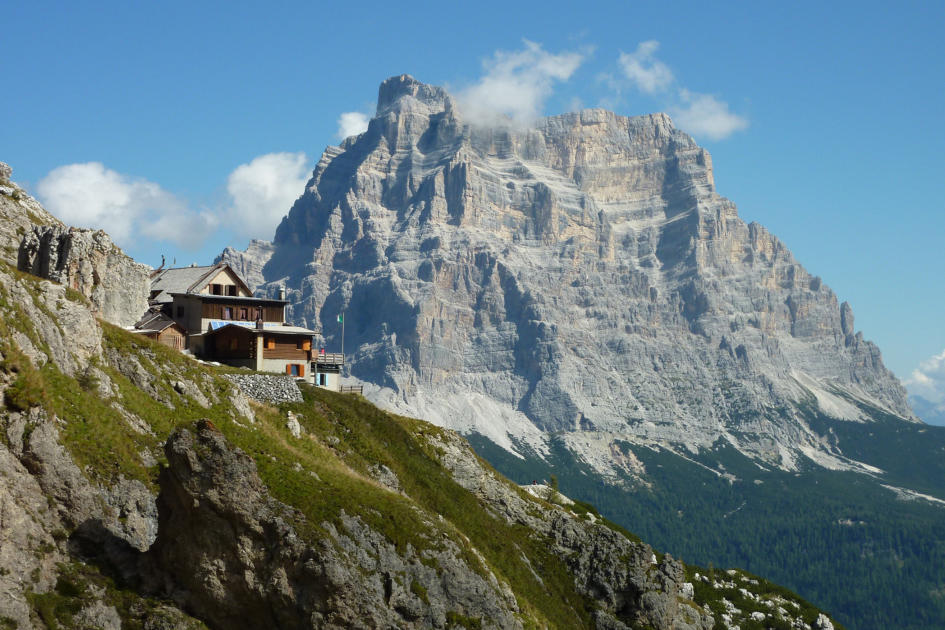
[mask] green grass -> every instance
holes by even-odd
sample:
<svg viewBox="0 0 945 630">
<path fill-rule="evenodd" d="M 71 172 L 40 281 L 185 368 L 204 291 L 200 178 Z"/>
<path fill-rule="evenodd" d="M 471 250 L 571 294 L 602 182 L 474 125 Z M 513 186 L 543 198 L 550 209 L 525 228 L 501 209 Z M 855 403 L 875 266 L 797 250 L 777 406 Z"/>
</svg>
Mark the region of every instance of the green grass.
<svg viewBox="0 0 945 630">
<path fill-rule="evenodd" d="M 468 630 L 481 630 L 482 626 L 481 618 L 473 618 L 454 611 L 447 611 L 446 616 L 447 624 L 446 628 L 464 628 Z"/>
<path fill-rule="evenodd" d="M 420 599 L 424 604 L 429 605 L 429 601 L 428 592 L 425 587 L 415 580 L 413 580 L 410 587 L 410 591 Z"/>
</svg>

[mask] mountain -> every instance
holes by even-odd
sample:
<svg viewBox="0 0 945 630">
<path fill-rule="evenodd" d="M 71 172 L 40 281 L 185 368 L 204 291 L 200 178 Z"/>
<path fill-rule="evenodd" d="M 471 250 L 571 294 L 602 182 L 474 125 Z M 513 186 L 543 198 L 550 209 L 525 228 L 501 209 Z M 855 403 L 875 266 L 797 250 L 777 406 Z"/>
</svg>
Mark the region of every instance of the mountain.
<svg viewBox="0 0 945 630">
<path fill-rule="evenodd" d="M 223 258 L 241 268 L 257 267 L 265 255 L 263 293 L 286 284 L 295 320 L 323 330 L 336 346 L 341 332 L 331 325 L 342 310 L 347 314 L 346 347 L 351 348 L 352 374 L 381 388 L 370 395 L 381 404 L 440 420 L 447 426 L 484 435 L 513 451 L 518 439 L 541 451 L 544 435 L 557 432 L 602 474 L 634 468 L 596 455 L 619 439 L 688 450 L 710 446 L 720 439 L 752 457 L 790 471 L 807 458 L 854 470 L 858 464 L 838 456 L 791 411 L 808 404 L 844 420 L 864 420 L 860 402 L 913 421 L 904 389 L 883 365 L 878 348 L 855 333 L 852 309 L 798 264 L 784 245 L 757 224 L 744 224 L 732 203 L 715 193 L 711 158 L 663 114 L 626 118 L 598 109 L 540 120 L 534 129 L 482 128 L 466 124 L 447 92 L 404 76 L 388 80 L 380 87 L 377 114 L 365 133 L 325 152 L 303 194 L 278 229 L 272 246 L 241 256 L 229 250 Z"/>
<path fill-rule="evenodd" d="M 510 628 L 689 629 L 775 627 L 833 630 L 830 617 L 785 589 L 741 570 L 700 569 L 658 552 L 582 503 L 571 502 L 552 487 L 522 489 L 490 468 L 459 435 L 420 421 L 385 413 L 362 398 L 308 387 L 297 389 L 294 379 L 206 365 L 163 345 L 96 318 L 103 308 L 135 293 L 116 283 L 83 286 L 79 270 L 115 266 L 132 286 L 149 275 L 100 234 L 73 229 L 69 238 L 52 231 L 23 190 L 0 196 L 1 223 L 23 227 L 19 252 L 29 252 L 24 262 L 61 261 L 38 268 L 92 293 L 17 270 L 14 251 L 0 256 L 0 627 L 157 630 L 213 628 Z M 244 384 L 256 378 L 270 384 L 276 378 L 297 394 L 295 402 L 267 403 L 267 389 Z"/>
<path fill-rule="evenodd" d="M 459 430 L 500 470 L 521 481 L 555 470 L 565 491 L 596 502 L 610 518 L 702 563 L 746 558 L 819 601 L 828 602 L 854 627 L 921 627 L 927 618 L 945 621 L 942 577 L 931 567 L 941 555 L 941 503 L 945 498 L 943 435 L 914 417 L 903 386 L 883 365 L 880 350 L 855 330 L 853 309 L 796 261 L 786 246 L 760 225 L 741 221 L 732 202 L 715 193 L 711 156 L 662 114 L 626 118 L 597 108 L 543 119 L 530 126 L 471 124 L 448 92 L 403 75 L 380 85 L 376 114 L 365 132 L 326 149 L 304 191 L 268 242 L 258 242 L 249 251 L 226 250 L 223 260 L 262 275 L 257 292 L 272 296 L 285 287 L 295 322 L 324 331 L 328 346 L 340 348 L 342 312 L 351 375 L 366 383 L 365 394 L 381 406 Z M 903 574 L 886 566 L 887 557 L 905 558 L 906 574 L 919 576 L 903 591 L 876 597 L 867 586 L 875 573 L 883 584 L 899 585 Z M 784 543 L 806 532 L 817 538 L 809 547 Z M 864 537 L 871 550 L 865 562 L 846 562 L 862 549 Z M 839 524 L 869 521 L 860 531 Z M 908 444 L 919 453 L 893 450 Z"/>
</svg>

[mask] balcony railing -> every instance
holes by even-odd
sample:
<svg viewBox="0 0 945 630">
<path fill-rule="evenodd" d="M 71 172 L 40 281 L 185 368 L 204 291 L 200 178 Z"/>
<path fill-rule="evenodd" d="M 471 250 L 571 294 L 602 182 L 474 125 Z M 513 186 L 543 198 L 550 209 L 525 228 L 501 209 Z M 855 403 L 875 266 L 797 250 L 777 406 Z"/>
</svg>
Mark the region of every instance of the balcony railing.
<svg viewBox="0 0 945 630">
<path fill-rule="evenodd" d="M 326 365 L 344 365 L 344 355 L 340 353 L 325 353 L 313 352 L 313 362 Z"/>
</svg>

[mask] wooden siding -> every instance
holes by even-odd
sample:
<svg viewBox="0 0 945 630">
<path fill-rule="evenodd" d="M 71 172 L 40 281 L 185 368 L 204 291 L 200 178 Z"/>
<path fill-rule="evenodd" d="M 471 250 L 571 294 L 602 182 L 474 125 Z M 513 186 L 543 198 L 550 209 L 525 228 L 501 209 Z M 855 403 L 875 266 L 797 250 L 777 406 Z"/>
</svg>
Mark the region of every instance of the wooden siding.
<svg viewBox="0 0 945 630">
<path fill-rule="evenodd" d="M 273 336 L 265 339 L 263 359 L 278 359 L 291 360 L 301 362 L 308 362 L 311 358 L 311 352 L 298 348 L 298 342 L 301 340 L 308 340 L 310 337 L 293 337 Z M 270 344 L 270 340 L 274 340 L 274 344 Z"/>
<path fill-rule="evenodd" d="M 186 339 L 184 333 L 174 326 L 170 326 L 157 335 L 157 340 L 161 343 L 177 350 L 183 350 L 186 344 Z"/>
<path fill-rule="evenodd" d="M 250 303 L 241 303 L 235 301 L 231 304 L 203 302 L 202 307 L 202 318 L 207 319 L 230 319 L 236 321 L 256 321 L 256 312 L 258 307 Z M 283 307 L 273 306 L 266 306 L 262 308 L 264 322 L 272 322 L 283 323 L 284 311 Z M 232 317 L 224 318 L 224 308 L 230 308 L 232 313 Z M 241 319 L 241 309 L 246 309 L 246 317 Z"/>
<path fill-rule="evenodd" d="M 208 357 L 224 359 L 243 359 L 255 357 L 255 338 L 252 332 L 233 327 L 228 327 L 209 337 L 206 352 Z"/>
</svg>

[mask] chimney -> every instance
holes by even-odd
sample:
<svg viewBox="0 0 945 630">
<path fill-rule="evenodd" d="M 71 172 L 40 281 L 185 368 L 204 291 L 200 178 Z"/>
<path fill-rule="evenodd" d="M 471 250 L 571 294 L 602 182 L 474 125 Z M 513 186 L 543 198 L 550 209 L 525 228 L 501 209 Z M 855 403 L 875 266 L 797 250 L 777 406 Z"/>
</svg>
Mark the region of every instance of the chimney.
<svg viewBox="0 0 945 630">
<path fill-rule="evenodd" d="M 257 330 L 262 330 L 264 329 L 264 325 L 262 317 L 258 317 L 255 324 Z"/>
<path fill-rule="evenodd" d="M 284 301 L 285 301 L 286 297 L 286 290 L 284 285 L 280 286 L 278 296 L 279 300 Z"/>
</svg>

